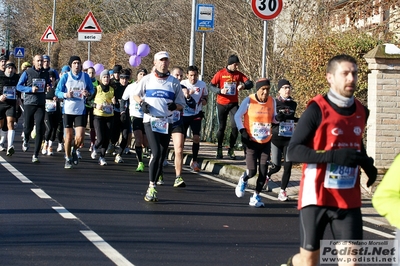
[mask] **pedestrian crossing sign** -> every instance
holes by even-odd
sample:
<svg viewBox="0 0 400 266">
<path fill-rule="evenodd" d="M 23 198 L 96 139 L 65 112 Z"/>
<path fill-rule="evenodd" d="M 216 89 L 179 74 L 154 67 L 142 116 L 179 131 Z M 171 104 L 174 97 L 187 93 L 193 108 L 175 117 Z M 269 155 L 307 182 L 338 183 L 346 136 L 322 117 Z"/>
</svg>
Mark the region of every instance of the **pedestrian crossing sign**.
<svg viewBox="0 0 400 266">
<path fill-rule="evenodd" d="M 24 53 L 25 55 L 24 48 L 22 47 L 16 47 L 14 50 L 14 57 L 17 58 L 24 58 Z"/>
</svg>

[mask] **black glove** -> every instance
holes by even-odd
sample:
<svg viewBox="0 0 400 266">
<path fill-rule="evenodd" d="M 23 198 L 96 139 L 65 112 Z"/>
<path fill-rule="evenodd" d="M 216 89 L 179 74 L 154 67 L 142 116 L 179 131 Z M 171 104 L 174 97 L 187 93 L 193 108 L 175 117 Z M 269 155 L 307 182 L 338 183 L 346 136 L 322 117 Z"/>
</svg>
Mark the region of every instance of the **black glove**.
<svg viewBox="0 0 400 266">
<path fill-rule="evenodd" d="M 124 112 L 120 114 L 120 119 L 122 123 L 125 123 L 126 119 L 126 113 Z"/>
<path fill-rule="evenodd" d="M 275 119 L 279 122 L 285 121 L 286 119 L 286 115 L 284 113 L 280 112 L 276 115 Z"/>
<path fill-rule="evenodd" d="M 329 151 L 331 154 L 331 158 L 330 162 L 340 165 L 345 166 L 351 167 L 355 167 L 359 164 L 363 157 L 360 152 L 357 152 L 357 150 L 348 148 L 345 148 L 341 149 L 333 150 Z"/>
<path fill-rule="evenodd" d="M 168 110 L 173 111 L 177 109 L 177 105 L 173 102 L 171 102 L 167 104 L 168 108 Z"/>
<path fill-rule="evenodd" d="M 242 143 L 248 145 L 251 141 L 250 137 L 245 128 L 241 128 L 243 129 L 240 129 L 240 131 Z"/>
<path fill-rule="evenodd" d="M 367 187 L 369 187 L 376 181 L 377 175 L 377 168 L 373 165 L 374 163 L 374 161 L 372 157 L 367 157 L 361 161 L 360 165 L 361 167 L 364 171 L 368 178 L 367 185 Z"/>
<path fill-rule="evenodd" d="M 148 114 L 149 112 L 150 114 L 150 106 L 151 108 L 150 104 L 146 103 L 148 102 L 143 101 L 142 103 L 141 101 L 141 105 L 140 103 L 143 112 Z"/>
</svg>

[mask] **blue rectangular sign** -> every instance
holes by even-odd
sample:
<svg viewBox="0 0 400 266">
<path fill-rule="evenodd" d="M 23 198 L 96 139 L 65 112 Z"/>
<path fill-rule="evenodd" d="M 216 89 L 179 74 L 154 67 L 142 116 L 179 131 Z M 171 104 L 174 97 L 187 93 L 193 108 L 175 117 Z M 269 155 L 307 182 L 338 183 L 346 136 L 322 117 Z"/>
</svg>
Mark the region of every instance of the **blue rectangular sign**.
<svg viewBox="0 0 400 266">
<path fill-rule="evenodd" d="M 214 5 L 204 4 L 199 4 L 197 5 L 196 16 L 196 31 L 201 32 L 210 32 L 214 31 Z"/>
<path fill-rule="evenodd" d="M 17 58 L 24 58 L 24 53 L 25 55 L 24 48 L 22 47 L 16 47 L 14 50 L 14 57 Z"/>
</svg>

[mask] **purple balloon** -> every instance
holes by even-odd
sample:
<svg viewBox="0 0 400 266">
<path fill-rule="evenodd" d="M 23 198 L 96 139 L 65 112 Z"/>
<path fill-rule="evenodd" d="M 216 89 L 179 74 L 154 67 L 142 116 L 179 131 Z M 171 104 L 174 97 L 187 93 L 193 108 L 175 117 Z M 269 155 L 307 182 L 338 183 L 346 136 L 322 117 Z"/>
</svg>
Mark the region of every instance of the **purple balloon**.
<svg viewBox="0 0 400 266">
<path fill-rule="evenodd" d="M 84 62 L 82 66 L 84 68 L 82 69 L 87 69 L 94 66 L 93 62 L 89 60 L 88 60 Z"/>
<path fill-rule="evenodd" d="M 127 54 L 133 56 L 131 55 L 135 55 L 137 51 L 137 46 L 134 42 L 130 41 L 126 42 L 124 46 L 124 50 Z"/>
<path fill-rule="evenodd" d="M 136 67 L 140 65 L 141 63 L 141 57 L 136 55 L 132 55 L 131 57 L 130 55 L 129 61 L 130 65 L 134 67 Z"/>
<path fill-rule="evenodd" d="M 98 63 L 99 64 L 96 64 L 93 66 L 95 70 L 96 75 L 100 75 L 100 73 L 104 70 L 104 66 L 103 65 Z"/>
<path fill-rule="evenodd" d="M 137 51 L 137 55 L 141 56 L 139 57 L 144 57 L 148 55 L 150 52 L 150 46 L 149 48 L 148 44 L 140 44 L 138 47 Z"/>
</svg>

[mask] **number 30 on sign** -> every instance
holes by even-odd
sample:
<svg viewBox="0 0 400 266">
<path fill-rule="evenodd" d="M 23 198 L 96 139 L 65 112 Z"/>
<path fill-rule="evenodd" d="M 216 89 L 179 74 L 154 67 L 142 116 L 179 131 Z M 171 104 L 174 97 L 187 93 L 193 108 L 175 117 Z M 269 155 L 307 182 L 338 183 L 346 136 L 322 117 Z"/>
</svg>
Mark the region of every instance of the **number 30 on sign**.
<svg viewBox="0 0 400 266">
<path fill-rule="evenodd" d="M 264 20 L 270 20 L 276 18 L 282 10 L 283 6 L 283 0 L 252 0 L 252 9 L 255 15 Z"/>
</svg>

